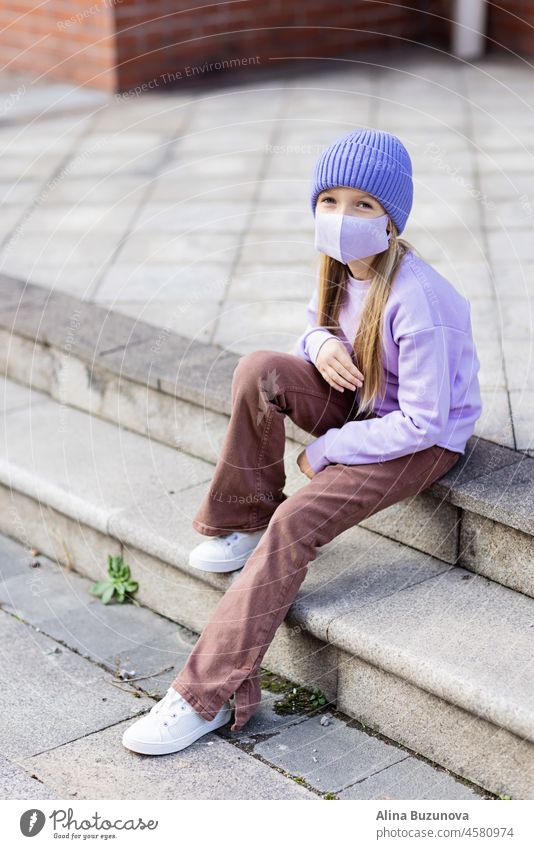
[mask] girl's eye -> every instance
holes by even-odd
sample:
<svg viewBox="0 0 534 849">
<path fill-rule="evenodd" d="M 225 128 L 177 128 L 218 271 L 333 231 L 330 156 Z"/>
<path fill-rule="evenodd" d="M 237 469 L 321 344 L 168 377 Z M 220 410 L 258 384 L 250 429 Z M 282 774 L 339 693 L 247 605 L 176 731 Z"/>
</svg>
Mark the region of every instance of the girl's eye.
<svg viewBox="0 0 534 849">
<path fill-rule="evenodd" d="M 327 196 L 321 200 L 321 203 L 326 203 L 329 201 L 331 201 L 335 203 L 335 199 L 331 196 Z M 357 202 L 357 205 L 362 204 L 366 207 L 370 209 L 372 209 L 372 205 L 370 203 L 363 201 L 359 201 L 361 202 Z"/>
</svg>

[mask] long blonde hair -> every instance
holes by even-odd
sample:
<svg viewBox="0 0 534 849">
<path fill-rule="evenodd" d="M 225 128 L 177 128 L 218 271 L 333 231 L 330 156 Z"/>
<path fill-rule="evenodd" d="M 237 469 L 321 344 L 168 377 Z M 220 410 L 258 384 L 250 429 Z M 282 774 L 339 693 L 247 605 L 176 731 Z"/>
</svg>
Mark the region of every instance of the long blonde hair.
<svg viewBox="0 0 534 849">
<path fill-rule="evenodd" d="M 417 251 L 407 240 L 398 237 L 397 230 L 390 218 L 389 225 L 392 234 L 387 248 L 377 255 L 371 267 L 371 281 L 364 303 L 356 334 L 352 344 L 355 363 L 364 376 L 363 386 L 359 388 L 358 405 L 358 413 L 370 412 L 379 396 L 383 397 L 385 390 L 385 372 L 382 360 L 382 335 L 384 310 L 394 279 L 402 258 L 408 250 Z M 339 315 L 347 290 L 348 267 L 338 260 L 322 253 L 319 268 L 318 325 L 325 327 L 335 335 L 339 335 Z"/>
</svg>

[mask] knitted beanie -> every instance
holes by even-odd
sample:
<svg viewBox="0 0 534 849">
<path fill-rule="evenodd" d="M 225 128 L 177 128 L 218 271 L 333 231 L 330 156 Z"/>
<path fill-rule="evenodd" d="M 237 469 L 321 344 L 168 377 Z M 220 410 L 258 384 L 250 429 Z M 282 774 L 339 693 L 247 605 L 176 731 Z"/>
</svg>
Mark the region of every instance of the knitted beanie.
<svg viewBox="0 0 534 849">
<path fill-rule="evenodd" d="M 388 132 L 369 128 L 358 128 L 341 136 L 322 152 L 315 165 L 311 198 L 312 213 L 315 217 L 317 196 L 325 189 L 341 186 L 356 188 L 368 192 L 378 199 L 396 226 L 399 234 L 404 229 L 413 201 L 412 165 L 408 152 L 398 137 Z"/>
</svg>

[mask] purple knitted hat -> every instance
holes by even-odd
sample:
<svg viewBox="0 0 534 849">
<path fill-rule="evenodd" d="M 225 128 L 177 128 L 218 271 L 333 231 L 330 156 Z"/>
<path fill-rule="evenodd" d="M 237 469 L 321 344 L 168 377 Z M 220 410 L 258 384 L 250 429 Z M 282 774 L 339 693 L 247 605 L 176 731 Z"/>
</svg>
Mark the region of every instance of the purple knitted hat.
<svg viewBox="0 0 534 849">
<path fill-rule="evenodd" d="M 358 128 L 341 136 L 322 152 L 316 163 L 314 171 L 311 198 L 312 213 L 315 217 L 317 197 L 322 190 L 339 186 L 345 186 L 367 191 L 379 200 L 396 226 L 399 235 L 404 228 L 413 203 L 412 163 L 408 152 L 398 137 L 388 132 L 369 128 Z"/>
</svg>

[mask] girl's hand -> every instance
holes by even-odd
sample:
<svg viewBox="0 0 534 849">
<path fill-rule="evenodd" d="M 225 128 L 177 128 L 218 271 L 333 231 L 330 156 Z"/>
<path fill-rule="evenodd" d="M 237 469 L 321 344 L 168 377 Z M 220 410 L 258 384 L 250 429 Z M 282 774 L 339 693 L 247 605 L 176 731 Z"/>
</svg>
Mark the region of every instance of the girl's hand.
<svg viewBox="0 0 534 849">
<path fill-rule="evenodd" d="M 300 469 L 308 478 L 312 478 L 316 474 L 310 465 L 307 459 L 305 449 L 300 452 L 297 458 L 297 463 Z"/>
<path fill-rule="evenodd" d="M 364 376 L 354 364 L 343 343 L 338 339 L 329 339 L 321 345 L 315 365 L 325 380 L 333 387 L 339 391 L 343 392 L 345 387 L 353 391 L 363 385 Z"/>
</svg>

